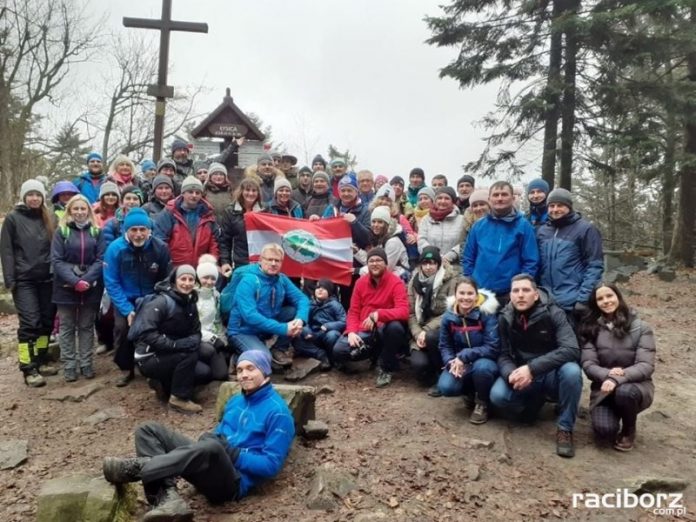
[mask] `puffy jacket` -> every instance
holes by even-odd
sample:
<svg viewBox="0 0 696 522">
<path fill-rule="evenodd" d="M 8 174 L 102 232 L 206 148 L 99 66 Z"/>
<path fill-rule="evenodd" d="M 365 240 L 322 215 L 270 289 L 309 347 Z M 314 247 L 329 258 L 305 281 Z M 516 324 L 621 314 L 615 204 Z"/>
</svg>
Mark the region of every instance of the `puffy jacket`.
<svg viewBox="0 0 696 522">
<path fill-rule="evenodd" d="M 400 321 L 407 322 L 409 318 L 409 309 L 408 298 L 405 285 L 401 278 L 386 270 L 376 285 L 370 274 L 363 275 L 355 283 L 346 320 L 346 333 L 357 333 L 362 331 L 362 323 L 370 313 L 377 311 L 378 315 L 378 325 L 383 325 L 392 321 Z"/>
<path fill-rule="evenodd" d="M 99 201 L 99 194 L 101 186 L 106 181 L 106 175 L 102 174 L 94 179 L 89 171 L 83 171 L 80 175 L 73 180 L 73 184 L 77 187 L 82 195 L 92 204 L 93 204 Z"/>
<path fill-rule="evenodd" d="M 103 292 L 102 271 L 105 243 L 102 231 L 95 227 L 89 226 L 80 229 L 72 222 L 63 227 L 59 227 L 54 234 L 51 247 L 51 256 L 54 273 L 52 300 L 55 304 L 64 305 L 98 304 L 101 300 Z M 85 292 L 76 292 L 73 287 L 81 280 L 90 283 L 90 289 Z"/>
<path fill-rule="evenodd" d="M 17 281 L 47 281 L 51 279 L 51 240 L 44 224 L 40 210 L 32 210 L 23 203 L 19 203 L 6 217 L 0 232 L 0 257 L 2 264 L 4 283 L 7 288 L 13 287 Z"/>
<path fill-rule="evenodd" d="M 375 237 L 371 230 L 370 237 L 370 245 L 365 249 L 359 249 L 354 255 L 354 259 L 358 261 L 362 266 L 360 270 L 360 275 L 366 274 L 368 270 L 367 265 L 367 254 L 370 249 L 374 247 L 380 247 L 384 249 L 387 256 L 387 268 L 401 277 L 406 276 L 406 280 L 410 271 L 408 256 L 405 244 L 401 239 L 403 232 L 401 225 L 392 219 L 384 238 L 379 238 Z"/>
<path fill-rule="evenodd" d="M 541 261 L 540 280 L 541 284 L 550 290 L 556 302 L 565 310 L 571 311 L 576 303 L 586 303 L 589 299 L 593 289 L 601 279 L 603 271 L 603 261 L 602 238 L 598 229 L 574 211 L 559 219 L 551 220 L 537 230 L 537 236 Z"/>
<path fill-rule="evenodd" d="M 227 208 L 222 220 L 219 246 L 220 254 L 220 265 L 229 264 L 235 267 L 249 265 L 248 245 L 244 219 L 244 211 L 241 205 L 236 202 Z M 261 211 L 262 207 L 256 203 L 252 211 Z"/>
<path fill-rule="evenodd" d="M 309 306 L 309 299 L 284 274 L 268 275 L 263 272 L 257 263 L 250 267 L 237 286 L 228 324 L 228 337 L 238 334 L 265 335 L 287 335 L 287 324 L 276 320 L 283 306 L 287 304 L 294 306 L 296 310 L 295 318 L 303 319 L 304 324 L 308 324 Z"/>
<path fill-rule="evenodd" d="M 509 293 L 511 286 L 511 278 L 523 272 L 536 278 L 539 262 L 539 254 L 533 227 L 520 212 L 514 211 L 503 217 L 497 217 L 490 214 L 477 221 L 470 230 L 463 252 L 461 260 L 463 274 L 474 279 L 480 287 L 484 287 L 499 295 Z"/>
<path fill-rule="evenodd" d="M 191 211 L 197 213 L 197 217 L 195 231 L 191 231 L 186 213 L 182 207 L 183 195 L 167 203 L 166 210 L 155 216 L 153 234 L 168 244 L 172 261 L 175 266 L 186 264 L 197 266 L 199 257 L 204 254 L 212 254 L 217 260 L 220 254 L 218 244 L 219 230 L 214 218 L 213 210 L 204 199 L 199 202 L 197 208 Z"/>
<path fill-rule="evenodd" d="M 117 209 L 113 218 L 109 219 L 103 226 L 102 230 L 106 249 L 114 240 L 123 235 L 123 222 L 127 213 L 125 208 L 122 207 Z"/>
<path fill-rule="evenodd" d="M 334 330 L 338 331 L 342 333 L 345 329 L 346 325 L 346 313 L 340 302 L 335 297 L 331 296 L 322 302 L 312 298 L 310 306 L 308 329 L 305 333 L 315 333 L 320 331 L 322 326 L 326 327 L 327 331 Z"/>
<path fill-rule="evenodd" d="M 450 214 L 441 221 L 433 220 L 429 214 L 422 219 L 419 225 L 418 238 L 418 249 L 420 253 L 426 246 L 434 246 L 439 248 L 443 258 L 448 260 L 451 263 L 456 263 L 459 259 L 465 232 L 464 225 L 464 219 L 455 206 Z"/>
<path fill-rule="evenodd" d="M 117 239 L 105 250 L 103 275 L 105 287 L 115 307 L 122 316 L 126 316 L 135 310 L 135 303 L 136 299 L 152 293 L 157 282 L 165 279 L 170 270 L 171 261 L 167 245 L 156 237 L 152 237 L 141 247 L 136 248 L 128 241 L 125 235 Z"/>
<path fill-rule="evenodd" d="M 156 284 L 154 291 L 156 295 L 145 305 L 139 307 L 131 327 L 131 333 L 137 333 L 137 338 L 129 334 L 129 339 L 135 343 L 135 360 L 141 360 L 160 352 L 193 352 L 197 350 L 201 341 L 201 328 L 197 307 L 197 295 L 195 291 L 187 295 L 177 292 L 171 285 L 170 280 L 164 280 Z"/>
<path fill-rule="evenodd" d="M 539 301 L 529 310 L 524 313 L 517 312 L 510 302 L 499 315 L 499 330 L 501 342 L 501 353 L 498 359 L 498 365 L 502 378 L 506 381 L 513 370 L 520 366 L 528 365 L 533 376 L 537 376 L 558 368 L 567 362 L 579 362 L 580 352 L 577 339 L 564 311 L 554 303 L 545 289 L 539 288 Z"/>
<path fill-rule="evenodd" d="M 455 310 L 455 300 L 453 295 L 449 300 L 447 310 L 443 315 L 440 327 L 439 348 L 443 362 L 446 364 L 458 357 L 463 363 L 472 363 L 481 358 L 486 358 L 496 361 L 500 353 L 500 342 L 496 313 L 498 303 L 493 294 L 482 288 L 479 292 L 479 304 L 464 316 L 458 314 Z"/>
<path fill-rule="evenodd" d="M 412 338 L 412 346 L 415 346 L 415 339 L 423 331 L 429 332 L 439 330 L 441 319 L 447 308 L 447 297 L 453 295 L 455 290 L 457 275 L 452 267 L 441 266 L 435 275 L 430 306 L 430 310 L 423 311 L 423 297 L 415 290 L 414 286 L 418 276 L 419 270 L 415 271 L 408 284 L 409 314 L 409 328 Z"/>
<path fill-rule="evenodd" d="M 202 288 L 198 288 L 198 310 L 201 327 L 202 341 L 209 342 L 215 337 L 224 337 L 224 331 L 222 326 L 219 307 L 220 299 L 220 293 L 214 288 Z"/>
<path fill-rule="evenodd" d="M 339 217 L 347 213 L 355 214 L 356 218 L 350 225 L 353 243 L 360 248 L 365 248 L 369 245 L 371 224 L 370 211 L 367 204 L 359 202 L 351 208 L 345 208 L 339 200 L 335 205 L 327 206 L 322 216 L 324 218 Z"/>
<path fill-rule="evenodd" d="M 295 433 L 294 420 L 284 400 L 273 388 L 270 381 L 250 394 L 238 393 L 230 398 L 224 408 L 221 420 L 215 430 L 216 434 L 224 437 L 229 447 L 239 449 L 239 454 L 233 464 L 241 476 L 239 488 L 239 496 L 246 496 L 252 487 L 277 475 L 281 470 L 290 450 Z"/>
<path fill-rule="evenodd" d="M 166 203 L 165 203 L 154 197 L 154 194 L 147 203 L 140 207 L 147 212 L 150 218 L 154 220 L 155 216 L 166 208 Z"/>
<path fill-rule="evenodd" d="M 92 208 L 94 215 L 96 225 L 100 228 L 103 228 L 108 221 L 114 217 L 115 217 L 117 208 L 114 208 L 113 211 L 109 209 L 103 208 L 100 202 L 98 202 L 94 204 L 93 203 Z"/>
<path fill-rule="evenodd" d="M 263 211 L 269 213 L 276 215 L 280 215 L 300 219 L 304 218 L 304 214 L 301 205 L 294 200 L 290 200 L 288 208 L 282 208 L 278 206 L 274 198 L 266 207 Z"/>
</svg>

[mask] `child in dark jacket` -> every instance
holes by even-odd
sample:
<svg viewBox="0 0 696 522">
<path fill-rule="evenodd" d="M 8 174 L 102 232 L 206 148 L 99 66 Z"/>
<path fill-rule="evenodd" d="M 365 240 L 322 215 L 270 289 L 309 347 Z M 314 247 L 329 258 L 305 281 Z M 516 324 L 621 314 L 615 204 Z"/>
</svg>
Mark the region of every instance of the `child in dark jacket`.
<svg viewBox="0 0 696 522">
<path fill-rule="evenodd" d="M 297 355 L 315 358 L 321 362 L 320 370 L 325 371 L 331 368 L 328 354 L 332 353 L 333 346 L 340 337 L 346 326 L 346 311 L 336 298 L 334 284 L 326 278 L 318 281 L 310 307 L 309 320 L 302 333 L 295 342 L 295 354 Z"/>
</svg>

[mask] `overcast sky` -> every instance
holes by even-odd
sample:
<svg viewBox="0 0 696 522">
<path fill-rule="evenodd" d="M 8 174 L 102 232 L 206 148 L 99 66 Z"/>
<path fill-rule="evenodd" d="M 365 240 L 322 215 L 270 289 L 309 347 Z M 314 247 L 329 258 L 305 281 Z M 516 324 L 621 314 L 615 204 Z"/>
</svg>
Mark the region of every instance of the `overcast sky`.
<svg viewBox="0 0 696 522">
<path fill-rule="evenodd" d="M 452 49 L 438 49 L 423 43 L 429 34 L 422 17 L 439 14 L 443 0 L 260 0 L 243 2 L 239 0 L 173 0 L 173 19 L 209 23 L 209 34 L 173 33 L 171 39 L 169 84 L 175 87 L 203 83 L 211 90 L 199 98 L 195 111 L 208 113 L 220 103 L 228 85 L 236 104 L 245 112 L 257 112 L 273 129 L 273 135 L 303 162 L 318 152 L 325 154 L 329 143 L 357 154 L 359 168 L 368 168 L 377 174 L 406 176 L 413 166 L 423 167 L 428 178 L 443 172 L 454 182 L 462 173 L 460 165 L 477 157 L 483 147 L 483 130 L 474 125 L 493 105 L 497 88 L 490 87 L 462 91 L 452 79 L 439 79 L 438 72 L 457 52 Z M 122 27 L 122 16 L 160 18 L 161 0 L 92 0 L 86 5 L 96 15 L 105 13 L 110 31 L 146 31 Z"/>
</svg>

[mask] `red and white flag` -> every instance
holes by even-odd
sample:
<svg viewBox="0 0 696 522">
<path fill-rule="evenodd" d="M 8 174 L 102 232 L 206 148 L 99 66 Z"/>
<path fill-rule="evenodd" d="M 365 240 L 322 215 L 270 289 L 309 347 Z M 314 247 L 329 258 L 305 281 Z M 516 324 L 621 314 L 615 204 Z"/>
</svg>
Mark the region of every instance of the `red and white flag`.
<svg viewBox="0 0 696 522">
<path fill-rule="evenodd" d="M 353 269 L 352 239 L 350 225 L 342 218 L 332 218 L 313 221 L 257 212 L 249 212 L 244 214 L 250 262 L 258 260 L 262 248 L 269 243 L 279 243 L 285 252 L 282 268 L 283 273 L 291 277 L 304 277 L 310 279 L 328 278 L 336 284 L 350 285 Z"/>
</svg>

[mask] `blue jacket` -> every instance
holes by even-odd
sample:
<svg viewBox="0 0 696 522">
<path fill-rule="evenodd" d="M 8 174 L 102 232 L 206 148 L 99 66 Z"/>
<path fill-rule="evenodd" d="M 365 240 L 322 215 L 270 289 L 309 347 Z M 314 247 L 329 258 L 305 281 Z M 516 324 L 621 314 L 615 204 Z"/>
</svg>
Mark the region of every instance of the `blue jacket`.
<svg viewBox="0 0 696 522">
<path fill-rule="evenodd" d="M 171 267 L 169 252 L 165 243 L 152 236 L 142 247 L 136 248 L 127 240 L 126 236 L 122 236 L 111 243 L 105 253 L 103 275 L 106 289 L 117 311 L 124 317 L 135 310 L 135 299 L 153 293 L 156 282 L 166 278 Z"/>
<path fill-rule="evenodd" d="M 264 211 L 271 214 L 285 216 L 300 219 L 304 219 L 304 213 L 302 208 L 300 204 L 293 200 L 290 201 L 288 210 L 282 209 L 277 205 L 275 199 L 268 203 Z"/>
<path fill-rule="evenodd" d="M 481 358 L 487 358 L 497 362 L 500 350 L 500 343 L 496 313 L 486 313 L 477 306 L 464 317 L 453 311 L 453 305 L 447 309 L 442 318 L 440 327 L 439 348 L 443 361 L 445 365 L 456 357 L 465 363 L 471 363 Z M 497 302 L 493 309 L 497 308 Z"/>
<path fill-rule="evenodd" d="M 240 334 L 263 335 L 287 335 L 287 323 L 276 321 L 284 305 L 293 305 L 296 309 L 295 318 L 301 319 L 307 325 L 309 312 L 309 299 L 282 273 L 276 276 L 268 275 L 262 272 L 259 265 L 255 264 L 246 270 L 235 290 L 235 296 L 230 315 L 228 327 L 228 336 Z"/>
<path fill-rule="evenodd" d="M 102 274 L 102 266 L 105 247 L 102 231 L 95 227 L 87 227 L 79 230 L 72 222 L 63 228 L 59 227 L 54 234 L 51 246 L 51 261 L 54 272 L 52 302 L 61 305 L 68 305 L 99 304 L 101 300 L 103 291 Z M 90 283 L 90 289 L 85 292 L 76 292 L 73 287 L 80 279 Z"/>
<path fill-rule="evenodd" d="M 91 173 L 88 171 L 83 171 L 80 175 L 73 180 L 73 182 L 83 196 L 92 204 L 96 203 L 99 199 L 99 191 L 106 178 L 106 174 L 102 174 L 99 178 L 99 183 L 93 186 Z"/>
<path fill-rule="evenodd" d="M 538 229 L 537 236 L 541 260 L 540 283 L 550 291 L 556 303 L 566 311 L 572 310 L 576 303 L 587 303 L 594 287 L 601 279 L 603 272 L 603 259 L 602 238 L 598 229 L 579 214 L 572 211 L 558 220 L 551 220 Z"/>
<path fill-rule="evenodd" d="M 536 278 L 539 262 L 539 254 L 533 227 L 518 210 L 501 218 L 490 214 L 475 223 L 470 231 L 461 256 L 461 262 L 463 274 L 474 279 L 479 287 L 489 289 L 498 295 L 510 293 L 511 278 L 521 273 L 526 273 Z"/>
<path fill-rule="evenodd" d="M 336 204 L 327 206 L 321 218 L 326 218 L 339 217 L 346 213 L 353 213 L 356 217 L 351 226 L 352 241 L 360 248 L 364 249 L 368 247 L 370 243 L 371 219 L 371 214 L 367 204 L 362 202 L 358 203 L 349 209 L 344 208 L 340 200 Z"/>
<path fill-rule="evenodd" d="M 126 218 L 122 208 L 118 208 L 115 213 L 115 216 L 107 221 L 104 225 L 102 229 L 105 245 L 105 249 L 116 239 L 123 235 L 123 220 Z"/>
<path fill-rule="evenodd" d="M 273 388 L 271 384 L 267 383 L 249 395 L 239 393 L 230 398 L 225 406 L 222 418 L 215 430 L 215 434 L 223 436 L 231 448 L 239 448 L 240 452 L 234 464 L 241 476 L 239 491 L 240 497 L 246 495 L 251 488 L 264 480 L 272 478 L 279 473 L 288 455 L 295 433 L 293 417 L 283 399 Z"/>
<path fill-rule="evenodd" d="M 345 310 L 339 301 L 335 297 L 331 296 L 321 303 L 315 299 L 312 300 L 310 306 L 308 330 L 304 333 L 316 333 L 321 330 L 321 326 L 325 326 L 328 331 L 334 330 L 343 333 L 346 326 L 346 314 Z"/>
<path fill-rule="evenodd" d="M 528 212 L 526 216 L 527 218 L 535 229 L 536 230 L 540 227 L 549 221 L 547 205 L 546 198 L 542 203 L 538 204 L 534 204 L 530 203 L 530 207 Z"/>
</svg>

